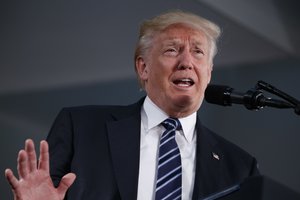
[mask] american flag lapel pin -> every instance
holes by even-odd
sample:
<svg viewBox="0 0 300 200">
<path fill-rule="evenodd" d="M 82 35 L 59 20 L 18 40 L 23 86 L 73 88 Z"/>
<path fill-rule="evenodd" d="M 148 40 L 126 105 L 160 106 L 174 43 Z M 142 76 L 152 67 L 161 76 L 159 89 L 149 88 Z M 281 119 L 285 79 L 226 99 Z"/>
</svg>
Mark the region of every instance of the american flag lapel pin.
<svg viewBox="0 0 300 200">
<path fill-rule="evenodd" d="M 216 153 L 212 152 L 212 155 L 214 159 L 220 160 L 219 154 L 218 156 Z"/>
</svg>

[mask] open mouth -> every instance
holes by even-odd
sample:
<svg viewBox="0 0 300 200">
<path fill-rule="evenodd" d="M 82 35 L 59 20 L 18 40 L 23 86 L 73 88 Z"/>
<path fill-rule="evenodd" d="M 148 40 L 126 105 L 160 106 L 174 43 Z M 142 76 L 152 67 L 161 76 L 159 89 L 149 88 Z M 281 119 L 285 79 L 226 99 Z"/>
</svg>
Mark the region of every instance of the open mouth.
<svg viewBox="0 0 300 200">
<path fill-rule="evenodd" d="M 184 78 L 182 79 L 177 79 L 173 81 L 174 84 L 181 87 L 189 87 L 193 85 L 194 85 L 194 81 L 192 79 L 188 78 Z"/>
</svg>

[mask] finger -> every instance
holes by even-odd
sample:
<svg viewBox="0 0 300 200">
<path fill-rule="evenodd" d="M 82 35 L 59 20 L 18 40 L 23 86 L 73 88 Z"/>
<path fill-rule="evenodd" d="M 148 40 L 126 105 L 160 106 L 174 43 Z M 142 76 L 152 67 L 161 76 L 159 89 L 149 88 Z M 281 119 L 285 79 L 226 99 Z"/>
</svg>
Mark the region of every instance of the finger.
<svg viewBox="0 0 300 200">
<path fill-rule="evenodd" d="M 62 199 L 63 199 L 68 189 L 73 183 L 76 178 L 76 175 L 73 173 L 69 173 L 64 176 L 63 177 L 61 180 L 57 189 L 58 193 Z"/>
<path fill-rule="evenodd" d="M 25 179 L 29 172 L 28 165 L 28 159 L 26 151 L 22 150 L 20 150 L 18 156 L 18 161 L 17 168 L 19 176 L 19 178 L 22 178 Z"/>
<path fill-rule="evenodd" d="M 49 158 L 48 143 L 44 140 L 43 139 L 40 143 L 40 153 L 39 162 L 39 166 L 38 168 L 46 171 L 49 172 Z"/>
<path fill-rule="evenodd" d="M 16 177 L 14 175 L 11 169 L 6 169 L 5 172 L 5 176 L 7 180 L 11 186 L 14 191 L 18 186 L 18 181 Z"/>
<path fill-rule="evenodd" d="M 29 171 L 31 172 L 37 169 L 37 165 L 36 154 L 35 150 L 34 143 L 31 139 L 27 139 L 25 143 L 25 151 L 27 152 L 28 158 Z"/>
</svg>

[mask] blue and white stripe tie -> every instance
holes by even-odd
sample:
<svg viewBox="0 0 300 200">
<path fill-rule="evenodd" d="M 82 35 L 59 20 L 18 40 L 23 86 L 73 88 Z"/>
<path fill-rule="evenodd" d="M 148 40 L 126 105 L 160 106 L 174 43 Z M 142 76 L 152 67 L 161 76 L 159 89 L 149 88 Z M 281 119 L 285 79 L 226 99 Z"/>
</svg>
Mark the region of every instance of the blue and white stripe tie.
<svg viewBox="0 0 300 200">
<path fill-rule="evenodd" d="M 169 118 L 162 122 L 162 124 L 166 129 L 162 136 L 160 140 L 159 150 L 159 154 L 157 170 L 156 193 L 155 200 L 181 200 L 182 186 L 182 173 L 180 152 L 177 144 L 175 140 L 175 131 L 181 129 L 181 125 L 178 119 Z"/>
</svg>

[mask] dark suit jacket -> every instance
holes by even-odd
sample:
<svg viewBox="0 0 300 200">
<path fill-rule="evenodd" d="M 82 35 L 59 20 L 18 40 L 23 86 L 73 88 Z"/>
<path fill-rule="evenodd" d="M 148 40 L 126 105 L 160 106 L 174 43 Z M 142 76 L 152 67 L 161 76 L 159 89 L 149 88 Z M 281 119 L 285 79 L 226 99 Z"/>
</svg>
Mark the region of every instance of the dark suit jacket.
<svg viewBox="0 0 300 200">
<path fill-rule="evenodd" d="M 140 112 L 143 101 L 143 99 L 137 103 L 127 106 L 87 106 L 70 108 L 66 108 L 62 110 L 56 119 L 47 139 L 49 143 L 50 155 L 51 176 L 55 185 L 58 184 L 62 176 L 69 172 L 74 172 L 77 176 L 76 180 L 69 190 L 67 194 L 66 198 L 70 200 L 133 200 L 137 198 L 137 193 L 139 169 L 140 137 L 140 125 L 141 121 Z M 197 131 L 196 169 L 193 199 L 200 199 L 208 195 L 240 182 L 246 177 L 258 174 L 256 160 L 246 152 L 212 132 L 200 124 L 200 120 L 197 119 L 196 127 Z M 214 158 L 213 154 L 219 155 L 219 159 Z"/>
</svg>

